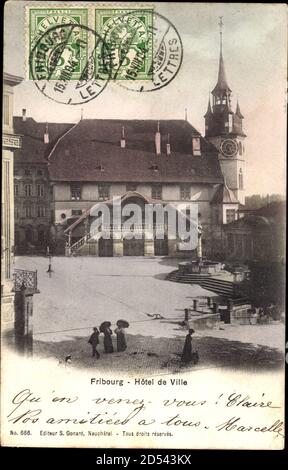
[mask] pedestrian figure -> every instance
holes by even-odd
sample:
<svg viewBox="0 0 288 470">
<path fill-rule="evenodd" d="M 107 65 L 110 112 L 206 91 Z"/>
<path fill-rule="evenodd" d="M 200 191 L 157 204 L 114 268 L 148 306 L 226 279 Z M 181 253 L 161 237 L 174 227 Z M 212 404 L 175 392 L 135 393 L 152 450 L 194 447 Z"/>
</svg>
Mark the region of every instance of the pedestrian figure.
<svg viewBox="0 0 288 470">
<path fill-rule="evenodd" d="M 113 334 L 111 329 L 108 327 L 103 331 L 104 335 L 104 351 L 107 353 L 113 353 L 114 351 L 113 345 L 112 342 L 112 337 L 111 339 L 112 334 Z"/>
<path fill-rule="evenodd" d="M 117 327 L 115 330 L 115 332 L 117 340 L 117 352 L 122 352 L 126 350 L 127 346 L 125 334 L 124 328 L 122 327 L 117 326 Z"/>
<path fill-rule="evenodd" d="M 89 345 L 90 343 L 92 347 L 92 357 L 97 357 L 98 360 L 100 356 L 100 355 L 98 351 L 97 352 L 97 347 L 99 343 L 99 335 L 100 333 L 97 327 L 94 327 L 93 330 L 94 331 L 89 340 L 88 341 Z"/>
<path fill-rule="evenodd" d="M 194 329 L 189 329 L 188 333 L 185 340 L 183 351 L 182 350 L 181 362 L 187 363 L 191 362 L 193 358 L 192 353 L 192 334 L 195 333 Z"/>
</svg>

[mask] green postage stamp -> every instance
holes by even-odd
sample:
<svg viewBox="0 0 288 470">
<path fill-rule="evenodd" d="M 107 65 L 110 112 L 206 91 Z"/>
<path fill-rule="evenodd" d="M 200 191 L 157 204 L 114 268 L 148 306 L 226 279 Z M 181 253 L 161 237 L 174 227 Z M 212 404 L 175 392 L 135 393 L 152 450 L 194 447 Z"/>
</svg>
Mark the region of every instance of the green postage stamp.
<svg viewBox="0 0 288 470">
<path fill-rule="evenodd" d="M 30 58 L 33 52 L 33 57 L 39 59 L 39 71 L 51 80 L 58 80 L 65 64 L 76 63 L 70 76 L 70 80 L 79 80 L 87 63 L 88 50 L 87 35 L 88 13 L 88 9 L 84 8 L 28 8 L 29 36 L 28 40 L 29 48 L 28 53 Z M 29 79 L 35 79 L 32 75 L 30 66 L 29 73 Z M 58 41 L 58 51 L 54 43 Z M 64 26 L 70 24 L 69 28 Z M 51 50 L 49 53 L 49 46 Z"/>
<path fill-rule="evenodd" d="M 63 78 L 63 69 L 68 68 L 73 64 L 73 73 L 69 73 L 69 81 L 82 79 L 88 62 L 93 61 L 94 78 L 100 75 L 113 80 L 150 80 L 153 73 L 153 9 L 102 8 L 90 8 L 28 8 L 28 20 L 29 26 L 28 51 L 30 64 L 29 79 L 40 80 L 47 78 L 51 81 Z M 94 36 L 90 32 L 94 32 Z"/>
<path fill-rule="evenodd" d="M 152 33 L 153 23 L 153 9 L 132 9 L 114 8 L 107 9 L 95 8 L 95 30 L 101 36 L 108 51 L 111 70 L 111 78 L 115 80 L 151 80 L 151 76 L 153 64 L 153 37 Z M 95 68 L 97 73 L 105 63 L 105 58 L 98 47 Z"/>
</svg>

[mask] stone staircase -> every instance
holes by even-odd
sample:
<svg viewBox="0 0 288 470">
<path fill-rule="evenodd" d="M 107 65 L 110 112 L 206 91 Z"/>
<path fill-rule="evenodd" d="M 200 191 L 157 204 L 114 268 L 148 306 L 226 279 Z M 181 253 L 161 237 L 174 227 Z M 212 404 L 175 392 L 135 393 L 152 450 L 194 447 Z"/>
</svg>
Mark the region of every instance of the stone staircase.
<svg viewBox="0 0 288 470">
<path fill-rule="evenodd" d="M 238 298 L 239 296 L 237 291 L 237 287 L 233 281 L 229 281 L 221 279 L 221 275 L 217 276 L 212 276 L 208 274 L 187 273 L 180 272 L 179 270 L 175 270 L 168 274 L 167 280 L 180 283 L 191 284 L 191 285 L 196 284 L 219 295 L 226 297 L 233 298 Z"/>
</svg>

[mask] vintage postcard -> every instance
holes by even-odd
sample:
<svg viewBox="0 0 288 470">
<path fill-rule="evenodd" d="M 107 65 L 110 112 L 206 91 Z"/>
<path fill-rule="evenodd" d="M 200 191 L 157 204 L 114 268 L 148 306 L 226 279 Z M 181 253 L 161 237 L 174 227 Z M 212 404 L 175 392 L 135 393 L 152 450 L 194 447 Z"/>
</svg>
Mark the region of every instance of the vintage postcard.
<svg viewBox="0 0 288 470">
<path fill-rule="evenodd" d="M 283 4 L 36 1 L 9 1 L 5 4 L 4 37 L 1 266 L 1 328 L 2 332 L 1 393 L 1 442 L 3 446 L 40 447 L 171 449 L 284 449 L 284 417 L 285 311 L 286 109 L 287 9 Z"/>
</svg>

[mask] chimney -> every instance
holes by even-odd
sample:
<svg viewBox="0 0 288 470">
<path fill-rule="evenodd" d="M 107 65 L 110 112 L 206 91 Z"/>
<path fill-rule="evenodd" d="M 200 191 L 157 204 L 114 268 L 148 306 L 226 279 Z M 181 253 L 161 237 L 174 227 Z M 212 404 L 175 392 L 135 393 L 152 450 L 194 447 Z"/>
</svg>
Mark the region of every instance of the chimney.
<svg viewBox="0 0 288 470">
<path fill-rule="evenodd" d="M 198 135 L 192 135 L 192 155 L 195 156 L 201 156 L 201 151 L 200 136 Z"/>
<path fill-rule="evenodd" d="M 157 132 L 155 134 L 155 145 L 156 155 L 160 155 L 161 153 L 161 142 L 160 125 L 158 120 L 157 127 Z"/>
<path fill-rule="evenodd" d="M 26 122 L 26 109 L 22 109 L 22 118 L 23 122 Z"/>
<path fill-rule="evenodd" d="M 46 125 L 44 135 L 44 144 L 49 144 L 49 135 L 48 128 L 48 124 L 46 121 Z"/>
<path fill-rule="evenodd" d="M 188 121 L 187 108 L 185 108 L 185 121 Z"/>
<path fill-rule="evenodd" d="M 122 127 L 122 136 L 120 142 L 120 144 L 121 148 L 125 148 L 126 146 L 125 133 L 125 129 L 123 125 Z"/>
<path fill-rule="evenodd" d="M 168 132 L 167 139 L 167 146 L 166 144 L 167 152 L 167 156 L 170 156 L 171 155 L 170 140 L 170 135 Z"/>
</svg>

